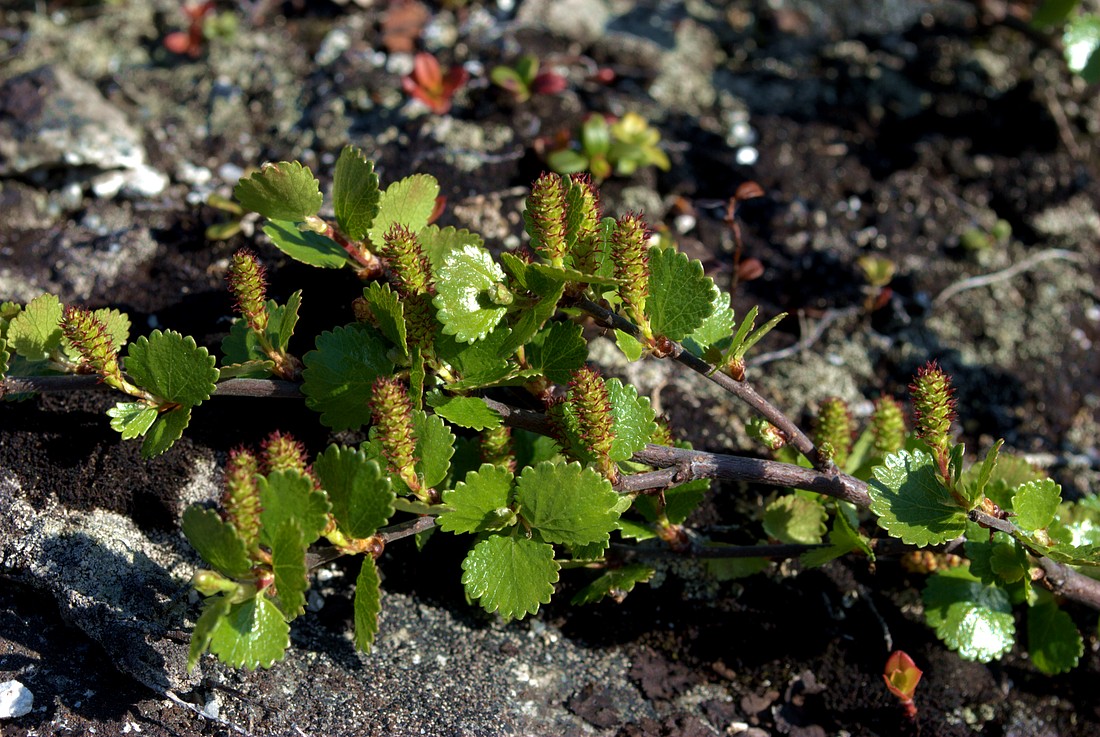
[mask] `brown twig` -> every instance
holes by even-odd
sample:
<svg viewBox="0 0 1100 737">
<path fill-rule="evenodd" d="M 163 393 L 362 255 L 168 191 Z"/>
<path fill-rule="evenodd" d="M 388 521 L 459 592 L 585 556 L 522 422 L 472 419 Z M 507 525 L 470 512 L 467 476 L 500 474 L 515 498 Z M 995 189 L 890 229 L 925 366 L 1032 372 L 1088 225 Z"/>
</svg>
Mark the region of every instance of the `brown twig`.
<svg viewBox="0 0 1100 737">
<path fill-rule="evenodd" d="M 870 503 L 866 482 L 835 470 L 824 471 L 757 459 L 652 445 L 634 455 L 633 460 L 665 469 L 654 474 L 639 474 L 640 479 L 620 483 L 635 485 L 631 490 L 640 491 L 658 483 L 664 484 L 663 488 L 698 478 L 719 478 L 810 490 L 867 507 Z M 1100 611 L 1100 582 L 1056 561 L 1040 557 L 1039 564 L 1045 573 L 1043 583 L 1055 593 Z M 54 377 L 7 377 L 0 381 L 0 393 L 51 392 L 82 390 L 110 390 L 108 386 L 89 376 L 58 376 Z M 219 384 L 215 396 L 301 397 L 298 385 L 288 381 L 253 379 L 232 379 Z M 484 398 L 487 405 L 499 413 L 508 425 L 542 434 L 550 434 L 549 421 L 540 413 L 515 408 Z M 384 530 L 386 542 L 415 534 L 436 525 L 433 517 L 421 517 Z M 974 510 L 970 517 L 994 529 L 1015 530 L 1010 523 Z"/>
<path fill-rule="evenodd" d="M 710 364 L 687 351 L 679 343 L 674 343 L 670 357 L 682 365 L 702 375 L 709 380 L 746 403 L 783 433 L 791 445 L 804 455 L 820 470 L 826 470 L 826 462 L 819 458 L 812 440 L 783 413 L 758 393 L 752 385 L 744 381 L 737 381 Z M 621 331 L 641 340 L 641 331 L 634 324 L 611 311 L 587 299 L 577 301 L 577 306 L 589 314 L 601 325 Z"/>
</svg>

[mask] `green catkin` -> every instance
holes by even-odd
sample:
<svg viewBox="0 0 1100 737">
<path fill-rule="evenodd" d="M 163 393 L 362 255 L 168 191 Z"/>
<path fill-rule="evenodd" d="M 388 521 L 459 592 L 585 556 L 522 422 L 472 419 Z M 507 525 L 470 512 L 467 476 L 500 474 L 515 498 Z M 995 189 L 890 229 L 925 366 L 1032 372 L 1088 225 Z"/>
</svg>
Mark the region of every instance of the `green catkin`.
<svg viewBox="0 0 1100 737">
<path fill-rule="evenodd" d="M 266 293 L 266 284 L 265 271 L 253 252 L 247 249 L 240 249 L 231 258 L 227 276 L 228 287 L 236 299 L 236 307 L 249 326 L 257 332 L 262 333 L 267 329 L 268 315 L 265 307 Z"/>
<path fill-rule="evenodd" d="M 541 257 L 555 264 L 561 264 L 567 252 L 566 235 L 566 192 L 565 185 L 560 175 L 553 173 L 544 173 L 533 183 L 531 193 L 527 199 L 524 217 L 527 232 L 531 237 L 531 247 Z"/>
<path fill-rule="evenodd" d="M 371 403 L 374 423 L 391 471 L 399 476 L 415 494 L 422 488 L 415 470 L 416 458 L 415 453 L 417 441 L 412 423 L 412 405 L 406 389 L 400 381 L 391 377 L 380 377 L 374 381 Z"/>
<path fill-rule="evenodd" d="M 823 401 L 819 409 L 815 425 L 815 442 L 821 454 L 829 458 L 838 466 L 843 467 L 847 460 L 852 449 L 853 422 L 846 403 L 839 398 L 833 397 Z"/>
</svg>

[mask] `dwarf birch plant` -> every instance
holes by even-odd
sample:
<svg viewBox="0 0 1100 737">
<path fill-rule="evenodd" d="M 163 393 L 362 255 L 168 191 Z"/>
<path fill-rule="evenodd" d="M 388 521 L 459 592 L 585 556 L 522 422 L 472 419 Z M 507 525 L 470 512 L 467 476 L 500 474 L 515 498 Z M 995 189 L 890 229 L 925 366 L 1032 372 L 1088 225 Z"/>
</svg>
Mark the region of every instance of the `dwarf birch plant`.
<svg viewBox="0 0 1100 737">
<path fill-rule="evenodd" d="M 1014 606 L 1026 610 L 1027 647 L 1037 668 L 1050 674 L 1070 669 L 1082 654 L 1083 639 L 1061 603 L 1067 598 L 1100 609 L 1100 587 L 1083 573 L 1100 567 L 1100 503 L 1063 503 L 1059 487 L 994 446 L 981 462 L 966 468 L 964 449 L 950 437 L 954 411 L 949 377 L 932 363 L 914 381 L 917 433 L 908 437 L 898 402 L 881 399 L 869 427 L 860 434 L 839 399 L 823 405 L 813 439 L 756 392 L 747 379 L 746 354 L 781 316 L 756 329 L 756 307 L 740 320 L 700 264 L 671 248 L 652 246 L 642 214 L 605 217 L 588 178 L 547 174 L 536 181 L 524 215 L 530 250 L 494 255 L 475 232 L 432 224 L 440 187 L 431 176 L 415 175 L 382 186 L 372 164 L 357 148 L 347 147 L 336 162 L 329 219 L 317 178 L 297 161 L 268 164 L 240 181 L 234 193 L 242 208 L 261 214 L 268 239 L 289 257 L 320 269 L 350 269 L 363 280 L 362 294 L 348 295 L 355 320 L 323 331 L 300 358 L 288 352 L 303 301 L 296 291 L 283 304 L 267 298 L 264 272 L 253 252 L 241 251 L 231 259 L 228 283 L 240 315 L 221 344 L 220 358 L 171 329 L 128 341 L 129 319 L 115 310 L 86 311 L 45 294 L 26 305 L 0 304 L 0 363 L 3 391 L 15 395 L 56 387 L 52 375 L 87 373 L 126 397 L 108 412 L 111 426 L 126 439 L 141 439 L 146 458 L 165 452 L 187 428 L 192 408 L 218 394 L 299 391 L 327 429 L 362 433 L 358 444 L 330 446 L 312 458 L 290 437 L 275 434 L 261 449 L 236 449 L 228 458 L 224 494 L 215 506 L 193 506 L 183 515 L 182 530 L 207 565 L 192 581 L 206 601 L 192 633 L 191 665 L 209 651 L 234 667 L 268 667 L 289 647 L 289 623 L 304 612 L 310 569 L 337 556 L 361 556 L 354 607 L 355 645 L 368 651 L 377 633 L 381 600 L 379 562 L 387 543 L 415 534 L 422 544 L 432 529 L 469 539 L 461 577 L 469 599 L 507 619 L 524 618 L 551 600 L 564 569 L 591 578 L 573 602 L 620 599 L 655 574 L 646 554 L 661 549 L 713 559 L 712 571 L 723 577 L 765 569 L 768 557 L 796 555 L 809 568 L 849 554 L 873 559 L 882 532 L 918 549 L 963 540 L 968 563 L 932 573 L 923 593 L 927 621 L 946 644 L 967 659 L 1000 657 L 1016 640 Z M 697 452 L 676 443 L 645 396 L 587 366 L 586 318 L 610 330 L 630 360 L 673 360 L 705 377 L 757 410 L 750 431 L 786 463 Z M 734 547 L 685 526 L 715 477 L 748 480 L 779 488 L 753 523 L 761 544 Z M 504 387 L 528 394 L 544 411 L 520 410 L 498 400 Z"/>
</svg>

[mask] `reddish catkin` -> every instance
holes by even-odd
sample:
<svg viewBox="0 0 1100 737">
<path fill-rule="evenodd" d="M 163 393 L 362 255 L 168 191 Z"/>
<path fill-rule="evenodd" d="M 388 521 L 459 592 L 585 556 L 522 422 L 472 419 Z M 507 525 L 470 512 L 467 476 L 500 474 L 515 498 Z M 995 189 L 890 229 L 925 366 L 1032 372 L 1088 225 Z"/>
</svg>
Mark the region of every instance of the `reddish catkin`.
<svg viewBox="0 0 1100 737">
<path fill-rule="evenodd" d="M 62 332 L 77 350 L 84 364 L 109 383 L 122 380 L 121 372 L 113 342 L 105 324 L 90 311 L 70 306 L 65 308 L 61 323 Z"/>
<path fill-rule="evenodd" d="M 292 471 L 307 476 L 311 476 L 307 454 L 304 445 L 290 435 L 275 430 L 262 444 L 263 458 L 263 472 L 268 473 L 278 471 Z"/>
<path fill-rule="evenodd" d="M 950 444 L 950 433 L 951 425 L 956 416 L 955 411 L 956 401 L 949 377 L 934 360 L 919 369 L 914 383 L 909 386 L 914 409 L 914 419 L 918 436 L 939 453 L 947 454 Z"/>
<path fill-rule="evenodd" d="M 398 223 L 393 225 L 384 235 L 380 254 L 388 261 L 391 272 L 399 292 L 404 296 L 434 293 L 434 286 L 429 262 L 416 235 L 405 226 Z"/>
</svg>

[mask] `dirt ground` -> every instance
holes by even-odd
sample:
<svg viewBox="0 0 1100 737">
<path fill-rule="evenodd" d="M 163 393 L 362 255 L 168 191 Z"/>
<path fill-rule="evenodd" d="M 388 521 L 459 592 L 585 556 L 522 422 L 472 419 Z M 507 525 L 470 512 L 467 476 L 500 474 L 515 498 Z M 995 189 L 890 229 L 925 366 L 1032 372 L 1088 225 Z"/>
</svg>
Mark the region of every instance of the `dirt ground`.
<svg viewBox="0 0 1100 737">
<path fill-rule="evenodd" d="M 360 285 L 351 274 L 320 273 L 290 261 L 257 236 L 208 241 L 203 230 L 227 216 L 203 203 L 211 192 L 227 194 L 244 169 L 267 160 L 301 159 L 328 185 L 335 156 L 350 141 L 375 158 L 384 183 L 417 171 L 437 176 L 447 203 L 439 223 L 478 230 L 494 250 L 519 243 L 524 190 L 546 165 L 538 152 L 592 113 L 639 112 L 658 128 L 672 167 L 609 180 L 600 190 L 606 214 L 640 210 L 726 286 L 739 269 L 724 206 L 742 182 L 756 180 L 767 194 L 741 208 L 745 259 L 759 259 L 763 272 L 733 289 L 735 310 L 792 314 L 763 344 L 751 377 L 774 402 L 800 418 L 826 396 L 839 395 L 861 412 L 881 392 L 902 395 L 915 368 L 934 357 L 956 378 L 963 440 L 974 450 L 1000 439 L 1049 471 L 1071 499 L 1100 489 L 1100 287 L 1100 103 L 1095 90 L 1067 72 L 1055 38 L 1024 28 L 1015 3 L 902 2 L 526 0 L 419 6 L 411 2 L 218 2 L 217 10 L 239 21 L 234 34 L 204 41 L 195 58 L 167 51 L 164 36 L 187 25 L 174 1 L 16 2 L 0 13 L 0 301 L 53 291 L 64 301 L 126 310 L 137 334 L 168 326 L 215 350 L 232 315 L 223 280 L 228 256 L 247 243 L 268 263 L 273 298 L 303 289 L 302 337 L 346 321 Z M 395 545 L 382 561 L 387 606 L 379 647 L 368 657 L 349 649 L 351 575 L 337 563 L 327 571 L 326 607 L 296 622 L 289 660 L 266 672 L 234 673 L 209 664 L 187 689 L 157 687 L 39 571 L 17 568 L 0 553 L 0 681 L 18 677 L 36 693 L 36 711 L 0 725 L 4 736 L 61 734 L 226 735 L 230 734 L 969 735 L 1031 736 L 1100 735 L 1100 647 L 1096 611 L 1066 607 L 1085 635 L 1085 655 L 1068 675 L 1045 677 L 1028 662 L 1024 639 L 999 663 L 961 661 L 922 623 L 919 577 L 885 555 L 874 568 L 853 559 L 801 574 L 789 566 L 733 582 L 706 581 L 693 566 L 671 567 L 660 586 L 638 588 L 621 605 L 567 606 L 581 580 L 563 576 L 562 590 L 534 621 L 504 626 L 467 605 L 457 576 L 460 549 L 440 539 L 428 556 Z M 333 439 L 298 402 L 222 399 L 200 406 L 182 442 L 150 463 L 107 427 L 108 395 L 85 393 L 0 405 L 0 508 L 83 521 L 114 513 L 145 539 L 176 550 L 180 508 L 198 497 L 197 477 L 216 477 L 230 447 L 258 443 L 273 427 L 292 432 L 316 453 Z M 749 413 L 672 370 L 629 368 L 596 346 L 591 357 L 646 392 L 698 447 L 728 453 L 748 448 L 742 427 Z M 411 49 L 427 49 L 473 73 L 448 114 L 432 114 L 400 92 Z M 488 83 L 489 68 L 532 52 L 570 81 L 566 92 L 518 103 Z M 917 721 L 907 722 L 881 683 L 882 662 L 893 647 L 907 650 L 924 670 Z M 740 524 L 768 491 L 722 485 L 690 522 L 701 530 Z M 182 586 L 154 603 L 160 639 L 185 643 L 189 604 Z M 896 268 L 885 294 L 870 286 L 859 264 L 872 255 Z M 1012 232 L 995 239 L 998 220 Z"/>
</svg>

